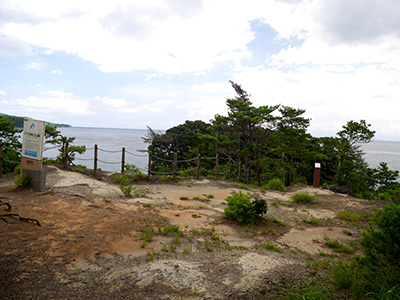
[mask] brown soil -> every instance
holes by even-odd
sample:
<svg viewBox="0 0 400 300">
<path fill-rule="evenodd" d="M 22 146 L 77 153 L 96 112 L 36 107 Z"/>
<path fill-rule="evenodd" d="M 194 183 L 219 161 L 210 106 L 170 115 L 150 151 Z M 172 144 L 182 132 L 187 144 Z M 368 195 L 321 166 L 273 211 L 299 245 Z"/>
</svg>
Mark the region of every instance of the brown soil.
<svg viewBox="0 0 400 300">
<path fill-rule="evenodd" d="M 47 169 L 47 189 L 45 193 L 39 193 L 29 188 L 16 188 L 10 175 L 0 177 L 0 201 L 12 204 L 12 213 L 17 213 L 24 217 L 37 219 L 42 227 L 7 216 L 8 224 L 0 219 L 0 299 L 266 299 L 283 282 L 291 283 L 318 277 L 324 269 L 314 267 L 328 258 L 354 255 L 360 252 L 359 239 L 371 213 L 386 203 L 380 202 L 370 202 L 303 185 L 292 186 L 286 192 L 262 191 L 253 188 L 241 189 L 233 183 L 209 179 L 187 179 L 174 183 L 145 183 L 134 186 L 132 199 L 125 197 L 113 182 L 111 174 L 103 173 L 98 180 L 79 173 L 62 170 L 50 165 Z M 259 194 L 268 201 L 268 214 L 253 226 L 241 225 L 225 218 L 223 211 L 226 206 L 225 198 L 238 190 Z M 296 191 L 306 192 L 317 195 L 315 204 L 295 204 L 290 201 L 290 195 Z M 355 250 L 351 255 L 328 248 L 324 243 L 328 238 L 337 240 Z M 361 221 L 348 222 L 337 214 L 347 210 L 366 215 Z M 146 228 L 153 231 L 152 239 L 144 244 L 143 233 Z M 166 228 L 173 229 L 172 225 L 178 225 L 181 235 L 164 232 Z M 265 242 L 281 248 L 281 252 L 266 249 Z M 7 205 L 0 207 L 0 214 L 7 214 Z M 320 222 L 314 226 L 305 220 Z"/>
</svg>

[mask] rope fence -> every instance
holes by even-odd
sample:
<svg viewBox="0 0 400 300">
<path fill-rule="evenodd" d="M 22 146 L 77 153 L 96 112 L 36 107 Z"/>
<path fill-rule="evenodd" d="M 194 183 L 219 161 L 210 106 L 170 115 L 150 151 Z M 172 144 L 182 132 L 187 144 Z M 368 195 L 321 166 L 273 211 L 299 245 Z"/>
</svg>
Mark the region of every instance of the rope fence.
<svg viewBox="0 0 400 300">
<path fill-rule="evenodd" d="M 93 161 L 93 172 L 96 177 L 98 170 L 98 163 L 101 163 L 109 165 L 121 165 L 121 174 L 124 174 L 126 162 L 126 154 L 137 157 L 148 157 L 148 162 L 147 169 L 137 167 L 137 169 L 144 173 L 147 172 L 149 180 L 151 176 L 158 175 L 172 175 L 174 179 L 182 173 L 191 173 L 195 172 L 195 177 L 200 178 L 201 172 L 215 175 L 217 178 L 221 175 L 227 175 L 229 181 L 233 175 L 239 180 L 241 176 L 241 167 L 240 162 L 236 163 L 229 157 L 222 157 L 220 158 L 218 154 L 214 157 L 202 157 L 199 153 L 197 157 L 183 160 L 177 160 L 177 154 L 175 151 L 173 160 L 154 156 L 151 151 L 147 151 L 147 154 L 137 154 L 127 151 L 124 147 L 120 150 L 108 150 L 99 148 L 96 143 L 94 147 L 86 148 L 86 151 L 93 151 L 93 157 L 89 158 L 79 157 L 80 153 L 74 153 L 73 159 L 80 161 Z M 153 159 L 172 165 L 172 171 L 160 171 L 152 170 L 152 165 Z M 99 152 L 106 153 L 121 153 L 121 161 L 106 161 L 99 158 Z M 14 149 L 7 147 L 0 141 L 0 177 L 3 162 L 19 164 L 20 162 L 6 160 L 2 155 L 3 149 L 15 151 Z M 70 162 L 69 159 L 69 146 L 67 141 L 64 147 L 64 167 L 67 168 Z M 201 166 L 201 162 L 203 161 L 215 161 L 215 167 L 209 170 Z M 228 162 L 228 170 L 225 169 L 222 173 L 219 169 L 219 160 L 221 159 Z M 195 162 L 196 167 L 180 170 L 179 168 L 179 164 L 192 163 Z M 237 171 L 238 174 L 232 174 L 232 166 L 238 166 Z M 60 148 L 60 146 L 46 147 L 44 151 Z M 51 160 L 56 158 L 47 158 Z M 209 162 L 207 166 L 211 166 Z"/>
</svg>

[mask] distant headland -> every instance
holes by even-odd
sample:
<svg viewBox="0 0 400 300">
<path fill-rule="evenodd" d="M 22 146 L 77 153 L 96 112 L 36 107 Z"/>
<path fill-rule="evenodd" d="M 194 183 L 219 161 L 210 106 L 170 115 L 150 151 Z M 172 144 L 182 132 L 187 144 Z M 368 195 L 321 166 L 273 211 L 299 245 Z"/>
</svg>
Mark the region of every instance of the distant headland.
<svg viewBox="0 0 400 300">
<path fill-rule="evenodd" d="M 0 116 L 6 119 L 15 121 L 15 127 L 19 128 L 23 128 L 24 120 L 25 118 L 29 118 L 28 117 L 16 116 L 0 113 Z M 66 127 L 64 128 L 72 127 L 71 125 L 67 124 L 56 123 L 48 122 L 46 120 L 46 125 L 48 125 L 59 128 Z"/>
</svg>

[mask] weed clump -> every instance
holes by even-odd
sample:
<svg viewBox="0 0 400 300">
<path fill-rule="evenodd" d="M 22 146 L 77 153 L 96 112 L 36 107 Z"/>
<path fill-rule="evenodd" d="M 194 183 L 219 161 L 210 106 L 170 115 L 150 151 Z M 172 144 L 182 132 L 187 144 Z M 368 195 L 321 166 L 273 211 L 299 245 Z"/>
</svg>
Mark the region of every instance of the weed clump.
<svg viewBox="0 0 400 300">
<path fill-rule="evenodd" d="M 296 203 L 315 203 L 315 196 L 311 195 L 307 193 L 296 193 L 290 196 L 291 200 Z"/>
</svg>

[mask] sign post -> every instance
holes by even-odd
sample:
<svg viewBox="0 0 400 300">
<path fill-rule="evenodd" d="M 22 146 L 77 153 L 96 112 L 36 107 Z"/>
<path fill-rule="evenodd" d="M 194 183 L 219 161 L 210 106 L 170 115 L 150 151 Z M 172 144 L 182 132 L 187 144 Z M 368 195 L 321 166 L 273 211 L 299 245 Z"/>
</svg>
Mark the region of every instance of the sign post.
<svg viewBox="0 0 400 300">
<path fill-rule="evenodd" d="M 314 178 L 313 187 L 320 187 L 320 178 L 321 164 L 319 163 L 315 163 L 314 174 Z"/>
<path fill-rule="evenodd" d="M 45 191 L 45 172 L 42 167 L 43 153 L 44 144 L 45 126 L 45 122 L 27 118 L 24 119 L 23 136 L 22 154 L 21 163 L 21 172 L 27 173 L 31 178 L 31 186 L 35 189 L 41 192 Z"/>
</svg>

